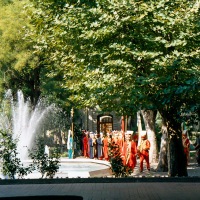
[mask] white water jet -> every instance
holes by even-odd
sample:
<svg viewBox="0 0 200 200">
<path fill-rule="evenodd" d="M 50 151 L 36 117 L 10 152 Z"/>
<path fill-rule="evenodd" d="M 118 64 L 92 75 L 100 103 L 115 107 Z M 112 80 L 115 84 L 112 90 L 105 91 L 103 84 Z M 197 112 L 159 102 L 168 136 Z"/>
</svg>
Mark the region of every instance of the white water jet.
<svg viewBox="0 0 200 200">
<path fill-rule="evenodd" d="M 33 146 L 35 139 L 36 136 L 41 130 L 43 123 L 47 117 L 48 113 L 52 110 L 53 110 L 54 106 L 49 106 L 45 108 L 42 105 L 40 101 L 37 105 L 36 105 L 34 109 L 31 106 L 31 104 L 29 99 L 25 101 L 24 96 L 21 90 L 20 89 L 17 93 L 17 101 L 15 102 L 12 97 L 11 90 L 9 90 L 6 94 L 6 98 L 10 100 L 12 113 L 11 114 L 11 129 L 13 133 L 13 139 L 17 139 L 17 150 L 19 154 L 19 159 L 24 160 L 28 159 L 28 151 L 29 149 L 30 151 Z"/>
</svg>

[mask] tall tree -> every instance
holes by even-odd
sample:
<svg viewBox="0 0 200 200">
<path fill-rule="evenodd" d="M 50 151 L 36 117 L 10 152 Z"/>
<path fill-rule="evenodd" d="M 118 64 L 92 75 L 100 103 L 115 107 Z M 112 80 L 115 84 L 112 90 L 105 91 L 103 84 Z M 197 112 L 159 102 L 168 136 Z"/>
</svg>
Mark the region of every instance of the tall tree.
<svg viewBox="0 0 200 200">
<path fill-rule="evenodd" d="M 1 78 L 0 83 L 0 91 L 2 95 L 7 89 L 12 89 L 14 94 L 18 89 L 22 90 L 26 97 L 30 97 L 33 105 L 37 105 L 38 99 L 42 96 L 48 96 L 49 100 L 60 105 L 65 108 L 71 104 L 71 102 L 66 100 L 69 94 L 69 90 L 60 87 L 62 80 L 63 75 L 59 72 L 52 77 L 49 73 L 50 69 L 45 64 L 43 57 L 45 51 L 40 49 L 37 51 L 33 48 L 39 36 L 35 34 L 36 28 L 30 24 L 32 19 L 30 14 L 34 12 L 34 8 L 30 6 L 30 0 L 0 0 L 0 70 L 1 68 L 0 75 Z M 55 67 L 56 65 L 52 66 Z"/>
<path fill-rule="evenodd" d="M 3 78 L 2 85 L 3 89 L 11 89 L 15 92 L 19 89 L 23 90 L 26 96 L 30 96 L 33 103 L 36 103 L 40 95 L 40 87 L 39 89 L 40 81 L 39 77 L 40 73 L 40 67 L 38 66 L 40 61 L 39 57 L 33 53 L 33 41 L 29 41 L 25 40 L 26 31 L 31 27 L 30 23 L 30 18 L 26 15 L 25 10 L 25 5 L 30 1 L 26 0 L 21 1 L 19 0 L 12 0 L 8 1 L 2 0 L 0 2 L 1 5 L 0 10 L 0 63 L 1 73 Z M 24 28 L 27 27 L 27 29 Z"/>
<path fill-rule="evenodd" d="M 146 1 L 134 0 L 108 0 L 78 1 L 74 0 L 68 1 L 41 0 L 37 1 L 32 0 L 39 11 L 33 15 L 35 25 L 38 29 L 37 33 L 40 34 L 40 39 L 37 44 L 37 49 L 45 49 L 49 63 L 56 63 L 60 66 L 51 71 L 51 76 L 61 70 L 64 75 L 65 81 L 64 87 L 71 89 L 73 92 L 71 99 L 78 104 L 82 106 L 94 106 L 98 105 L 104 110 L 114 110 L 123 115 L 141 109 L 153 110 L 158 110 L 166 122 L 169 140 L 169 176 L 187 176 L 186 160 L 184 156 L 181 138 L 181 122 L 182 118 L 181 113 L 186 112 L 194 112 L 199 109 L 199 88 L 200 84 L 199 77 L 199 65 L 200 61 L 199 56 L 199 1 L 195 0 L 188 1 L 184 0 L 169 1 L 169 0 Z"/>
</svg>

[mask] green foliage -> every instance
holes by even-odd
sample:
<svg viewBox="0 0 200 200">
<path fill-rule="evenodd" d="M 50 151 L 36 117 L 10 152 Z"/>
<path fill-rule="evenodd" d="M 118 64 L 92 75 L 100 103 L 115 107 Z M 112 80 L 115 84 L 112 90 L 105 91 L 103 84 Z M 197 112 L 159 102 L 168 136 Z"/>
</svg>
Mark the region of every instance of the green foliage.
<svg viewBox="0 0 200 200">
<path fill-rule="evenodd" d="M 5 1 L 1 1 L 2 5 L 0 8 L 0 66 L 2 79 L 1 86 L 4 90 L 7 89 L 11 89 L 15 92 L 19 89 L 23 90 L 25 95 L 30 96 L 32 101 L 37 101 L 38 96 L 34 90 L 38 89 L 36 77 L 39 63 L 38 55 L 33 54 L 33 47 L 34 41 L 26 40 L 25 36 L 32 28 L 29 22 L 30 20 L 29 16 L 24 12 L 25 5 L 30 1 L 26 0 L 20 1 L 21 0 Z"/>
<path fill-rule="evenodd" d="M 0 0 L 0 70 L 0 94 L 4 94 L 6 89 L 12 89 L 14 95 L 18 89 L 22 90 L 25 96 L 31 98 L 31 103 L 35 106 L 41 96 L 48 98 L 49 101 L 58 105 L 67 111 L 72 102 L 68 100 L 69 92 L 68 88 L 60 87 L 63 83 L 63 74 L 59 69 L 56 74 L 52 72 L 54 76 L 50 75 L 51 68 L 58 68 L 57 64 L 50 66 L 48 61 L 43 59 L 45 50 L 41 49 L 38 52 L 35 48 L 36 41 L 40 41 L 40 34 L 36 34 L 37 30 L 35 26 L 31 24 L 31 16 L 35 11 L 34 7 L 31 5 L 29 0 Z M 55 4 L 60 3 L 57 0 Z"/>
<path fill-rule="evenodd" d="M 119 149 L 119 145 L 118 145 L 114 143 L 110 143 L 109 146 L 109 153 L 111 168 L 112 171 L 114 176 L 117 177 L 128 177 L 132 172 L 132 170 L 128 167 L 123 165 L 123 161 L 121 157 L 121 153 Z"/>
<path fill-rule="evenodd" d="M 174 117 L 180 120 L 180 112 L 196 111 L 199 107 L 199 72 L 198 68 L 199 64 L 199 25 L 198 21 L 199 13 L 199 4 L 194 1 L 179 0 L 175 2 L 159 0 L 160 1 L 106 1 L 97 0 L 90 4 L 85 1 L 58 1 L 63 3 L 62 9 L 55 1 L 39 1 L 35 6 L 40 12 L 34 13 L 34 23 L 37 27 L 41 38 L 36 45 L 38 49 L 48 52 L 47 56 L 49 65 L 56 64 L 60 66 L 53 69 L 49 75 L 54 76 L 59 72 L 63 74 L 63 87 L 68 88 L 72 91 L 71 99 L 77 105 L 91 107 L 99 105 L 102 110 L 112 111 L 113 110 L 121 114 L 129 114 L 141 108 L 162 110 L 176 113 Z"/>
<path fill-rule="evenodd" d="M 38 138 L 36 141 L 36 148 L 31 150 L 29 153 L 29 157 L 33 160 L 33 164 L 37 170 L 41 173 L 42 177 L 40 178 L 44 178 L 44 176 L 47 178 L 53 178 L 56 172 L 58 171 L 59 167 L 59 163 L 60 153 L 58 149 L 56 148 L 49 156 L 45 151 L 45 146 L 44 141 L 42 138 Z"/>
<path fill-rule="evenodd" d="M 3 174 L 8 176 L 9 178 L 14 179 L 17 174 L 19 178 L 22 178 L 32 172 L 33 168 L 32 164 L 26 167 L 24 166 L 23 165 L 20 160 L 17 156 L 18 154 L 16 144 L 18 143 L 12 139 L 12 134 L 10 134 L 7 132 L 0 130 L 0 145 L 1 149 L 0 158 L 2 159 L 3 167 L 2 165 L 2 170 Z"/>
<path fill-rule="evenodd" d="M 8 4 L 13 3 L 13 0 L 0 0 L 0 6 L 3 6 Z"/>
</svg>

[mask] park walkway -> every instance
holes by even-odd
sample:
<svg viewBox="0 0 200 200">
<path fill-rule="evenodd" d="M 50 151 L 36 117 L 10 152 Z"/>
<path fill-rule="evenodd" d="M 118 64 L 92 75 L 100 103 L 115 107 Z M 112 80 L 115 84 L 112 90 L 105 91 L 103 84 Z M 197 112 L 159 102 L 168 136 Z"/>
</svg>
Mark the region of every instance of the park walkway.
<svg viewBox="0 0 200 200">
<path fill-rule="evenodd" d="M 123 182 L 99 183 L 101 182 L 93 183 L 80 183 L 42 184 L 24 184 L 0 185 L 0 197 L 17 196 L 56 195 L 77 195 L 83 197 L 84 200 L 128 200 L 132 199 L 137 200 L 191 200 L 200 200 L 200 181 L 196 181 L 192 180 L 188 182 L 175 180 L 171 182 L 165 180 L 161 181 L 160 180 L 156 182 L 143 181 L 145 182 Z"/>
<path fill-rule="evenodd" d="M 84 200 L 130 200 L 132 199 L 137 200 L 174 200 L 200 200 L 200 167 L 197 167 L 195 163 L 190 163 L 188 167 L 188 171 L 189 177 L 175 178 L 171 178 L 167 177 L 167 173 L 163 172 L 148 171 L 138 174 L 137 171 L 137 167 L 131 177 L 122 179 L 110 178 L 66 178 L 49 180 L 25 180 L 21 182 L 17 180 L 11 183 L 9 180 L 0 180 L 0 197 L 27 196 L 62 195 L 62 196 L 69 195 L 77 195 L 83 197 Z"/>
</svg>

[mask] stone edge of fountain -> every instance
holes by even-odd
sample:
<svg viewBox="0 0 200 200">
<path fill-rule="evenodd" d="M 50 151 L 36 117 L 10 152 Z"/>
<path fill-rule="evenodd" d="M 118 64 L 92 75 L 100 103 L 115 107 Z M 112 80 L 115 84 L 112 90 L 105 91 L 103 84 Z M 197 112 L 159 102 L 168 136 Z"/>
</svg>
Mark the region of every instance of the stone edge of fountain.
<svg viewBox="0 0 200 200">
<path fill-rule="evenodd" d="M 65 163 L 93 163 L 105 165 L 110 167 L 110 165 L 111 167 L 110 162 L 102 160 L 93 159 L 89 159 L 81 158 L 75 159 L 61 158 L 62 161 L 60 162 Z"/>
</svg>

